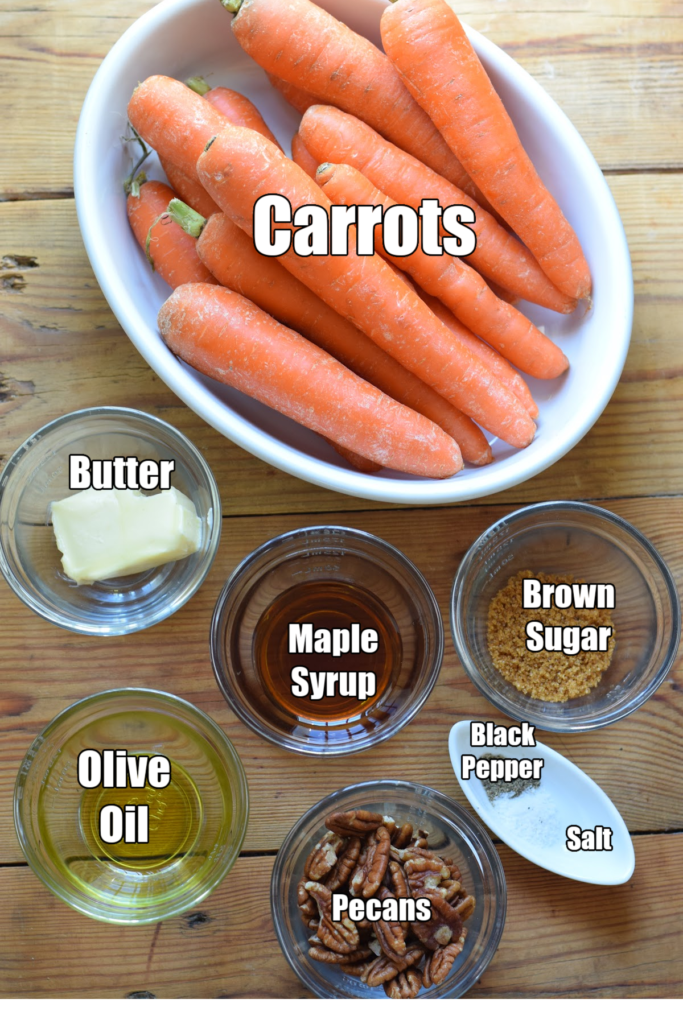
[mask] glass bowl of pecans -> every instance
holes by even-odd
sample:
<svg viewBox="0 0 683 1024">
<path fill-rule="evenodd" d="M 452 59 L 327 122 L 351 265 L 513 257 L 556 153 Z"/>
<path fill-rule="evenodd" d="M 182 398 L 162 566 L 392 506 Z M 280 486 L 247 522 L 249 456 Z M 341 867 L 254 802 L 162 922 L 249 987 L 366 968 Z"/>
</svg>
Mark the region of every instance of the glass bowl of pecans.
<svg viewBox="0 0 683 1024">
<path fill-rule="evenodd" d="M 271 907 L 276 933 L 286 959 L 301 981 L 319 998 L 453 998 L 461 996 L 478 980 L 496 952 L 504 928 L 507 888 L 500 859 L 488 835 L 460 805 L 435 790 L 412 783 L 382 780 L 349 786 L 321 800 L 300 819 L 285 840 L 276 859 L 271 882 Z"/>
</svg>

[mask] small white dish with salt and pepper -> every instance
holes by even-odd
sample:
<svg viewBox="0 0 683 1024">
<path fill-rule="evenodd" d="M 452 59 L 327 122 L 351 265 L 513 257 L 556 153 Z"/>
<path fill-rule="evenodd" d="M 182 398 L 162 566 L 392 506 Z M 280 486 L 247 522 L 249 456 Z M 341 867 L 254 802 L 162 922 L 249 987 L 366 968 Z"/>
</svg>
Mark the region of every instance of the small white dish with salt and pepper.
<svg viewBox="0 0 683 1024">
<path fill-rule="evenodd" d="M 582 882 L 603 885 L 620 885 L 631 879 L 635 866 L 635 853 L 629 832 L 618 810 L 600 787 L 573 763 L 549 747 L 537 741 L 535 747 L 472 747 L 470 740 L 471 721 L 466 720 L 453 725 L 449 737 L 449 752 L 454 771 L 464 794 L 472 807 L 484 822 L 500 839 L 524 858 L 553 873 Z M 503 793 L 491 800 L 483 783 L 472 774 L 466 781 L 462 775 L 462 755 L 498 758 L 543 758 L 540 785 L 530 786 L 518 795 Z M 576 825 L 583 829 L 596 829 L 599 825 L 611 830 L 611 850 L 580 850 L 574 853 L 567 848 L 566 829 Z"/>
</svg>

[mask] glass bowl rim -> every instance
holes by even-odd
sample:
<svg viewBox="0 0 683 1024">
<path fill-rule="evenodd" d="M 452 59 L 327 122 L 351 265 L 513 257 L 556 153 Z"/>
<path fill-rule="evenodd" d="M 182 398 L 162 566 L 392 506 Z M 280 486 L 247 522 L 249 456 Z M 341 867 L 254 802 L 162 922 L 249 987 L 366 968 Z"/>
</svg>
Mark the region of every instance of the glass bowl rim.
<svg viewBox="0 0 683 1024">
<path fill-rule="evenodd" d="M 55 614 L 47 610 L 42 600 L 16 576 L 7 557 L 0 532 L 0 571 L 15 595 L 37 615 L 52 624 L 81 635 L 110 637 L 130 634 L 154 626 L 179 610 L 192 598 L 204 581 L 213 563 L 221 536 L 222 514 L 220 494 L 213 474 L 207 462 L 193 443 L 177 428 L 152 414 L 124 406 L 97 406 L 70 412 L 56 418 L 34 431 L 10 456 L 0 475 L 0 508 L 5 496 L 10 479 L 29 450 L 59 429 L 72 421 L 110 415 L 115 418 L 137 420 L 154 425 L 169 436 L 180 449 L 185 449 L 187 462 L 195 461 L 209 492 L 213 519 L 209 540 L 195 577 L 187 588 L 182 600 L 162 607 L 155 616 L 141 624 L 136 620 L 102 631 L 70 614 Z"/>
<path fill-rule="evenodd" d="M 457 995 L 462 995 L 474 985 L 488 967 L 499 946 L 504 930 L 507 908 L 507 884 L 500 856 L 492 840 L 470 811 L 452 798 L 429 786 L 397 779 L 377 779 L 345 786 L 322 798 L 304 813 L 289 831 L 276 856 L 271 877 L 270 894 L 271 914 L 276 935 L 285 959 L 300 981 L 319 998 L 331 998 L 322 985 L 317 986 L 302 973 L 299 962 L 290 948 L 289 936 L 279 908 L 286 897 L 282 890 L 281 879 L 291 846 L 300 832 L 318 818 L 322 826 L 324 820 L 322 812 L 324 808 L 331 807 L 345 797 L 357 794 L 361 797 L 369 790 L 384 787 L 390 787 L 415 799 L 420 793 L 432 796 L 447 806 L 448 810 L 469 841 L 480 845 L 480 853 L 491 871 L 495 904 L 493 925 L 487 948 L 473 968 L 471 980 Z"/>
<path fill-rule="evenodd" d="M 500 518 L 479 535 L 466 552 L 460 564 L 451 589 L 450 606 L 451 633 L 456 653 L 469 679 L 486 699 L 498 710 L 515 720 L 522 714 L 525 720 L 543 730 L 558 733 L 575 733 L 592 731 L 614 723 L 638 710 L 656 691 L 666 677 L 676 657 L 681 638 L 681 605 L 673 574 L 658 550 L 646 536 L 628 521 L 610 510 L 583 501 L 555 500 L 535 503 L 516 509 Z M 462 584 L 470 572 L 483 546 L 503 525 L 514 524 L 542 511 L 577 512 L 589 519 L 603 520 L 617 527 L 650 556 L 660 576 L 671 607 L 673 625 L 665 658 L 659 670 L 637 696 L 627 705 L 602 712 L 599 719 L 562 724 L 554 720 L 549 722 L 543 714 L 516 708 L 516 698 L 506 699 L 489 685 L 468 652 L 463 629 Z"/>
<path fill-rule="evenodd" d="M 391 543 L 368 532 L 350 527 L 323 524 L 303 527 L 284 532 L 266 541 L 251 552 L 236 566 L 223 587 L 216 602 L 210 628 L 210 652 L 213 671 L 219 690 L 235 715 L 257 735 L 281 748 L 310 757 L 339 757 L 370 749 L 391 738 L 412 721 L 426 703 L 436 683 L 442 666 L 445 648 L 445 632 L 439 604 L 430 585 L 418 567 Z M 276 548 L 297 537 L 323 531 L 331 531 L 349 536 L 356 540 L 362 540 L 382 550 L 402 565 L 419 587 L 431 614 L 435 635 L 433 663 L 423 685 L 422 690 L 406 718 L 381 734 L 374 734 L 369 741 L 365 736 L 331 747 L 325 745 L 313 750 L 305 741 L 278 734 L 263 725 L 252 713 L 228 673 L 223 672 L 220 652 L 224 634 L 222 622 L 230 594 L 239 580 L 248 574 L 256 561 Z"/>
<path fill-rule="evenodd" d="M 155 923 L 183 914 L 206 898 L 223 880 L 234 865 L 242 849 L 249 819 L 249 797 L 248 784 L 243 764 L 232 742 L 224 731 L 209 715 L 190 701 L 169 692 L 142 687 L 122 687 L 101 691 L 76 700 L 60 711 L 36 736 L 22 758 L 16 778 L 13 793 L 13 813 L 16 835 L 28 865 L 46 888 L 70 907 L 97 921 L 133 926 Z M 171 912 L 160 910 L 160 905 L 143 909 L 135 919 L 126 919 L 91 904 L 79 894 L 75 895 L 56 882 L 37 859 L 26 835 L 23 818 L 24 797 L 22 790 L 32 766 L 26 763 L 32 752 L 37 751 L 52 733 L 79 709 L 102 700 L 134 695 L 151 697 L 176 706 L 182 711 L 184 720 L 199 719 L 209 735 L 217 739 L 217 746 L 222 747 L 221 756 L 234 773 L 241 814 L 233 820 L 238 821 L 231 855 L 224 860 L 217 876 L 197 894 L 180 902 Z"/>
</svg>

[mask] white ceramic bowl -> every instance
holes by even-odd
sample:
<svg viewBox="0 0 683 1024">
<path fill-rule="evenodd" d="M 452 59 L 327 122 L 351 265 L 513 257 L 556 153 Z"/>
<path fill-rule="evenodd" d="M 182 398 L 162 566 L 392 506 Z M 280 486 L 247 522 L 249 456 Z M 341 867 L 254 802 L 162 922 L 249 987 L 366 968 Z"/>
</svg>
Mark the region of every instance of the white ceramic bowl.
<svg viewBox="0 0 683 1024">
<path fill-rule="evenodd" d="M 592 155 L 574 127 L 545 91 L 511 58 L 482 35 L 470 30 L 470 37 L 505 104 L 534 163 L 577 232 L 589 262 L 594 282 L 593 307 L 566 317 L 523 303 L 520 307 L 568 353 L 572 369 L 558 382 L 532 382 L 532 390 L 540 410 L 537 437 L 528 449 L 518 452 L 497 439 L 492 442 L 496 460 L 486 468 L 468 468 L 449 480 L 424 480 L 385 470 L 373 477 L 351 470 L 321 438 L 257 402 L 200 375 L 175 359 L 163 343 L 155 326 L 158 309 L 170 291 L 159 277 L 152 274 L 127 224 L 122 183 L 132 167 L 136 146 L 121 141 L 127 134 L 126 107 L 136 83 L 158 72 L 182 79 L 200 73 L 213 85 L 225 84 L 245 93 L 256 103 L 284 146 L 288 146 L 300 119 L 270 86 L 263 72 L 242 52 L 231 32 L 231 17 L 216 0 L 165 0 L 134 23 L 111 50 L 95 76 L 82 109 L 75 146 L 75 195 L 82 235 L 97 279 L 121 326 L 153 369 L 182 400 L 218 431 L 263 460 L 298 477 L 341 492 L 375 500 L 426 504 L 475 499 L 513 487 L 555 463 L 582 438 L 603 411 L 619 379 L 629 344 L 633 302 L 632 274 L 624 231 L 612 195 Z M 378 44 L 379 21 L 387 0 L 318 0 L 319 4 Z M 154 158 L 146 169 L 150 177 L 162 175 Z"/>
</svg>

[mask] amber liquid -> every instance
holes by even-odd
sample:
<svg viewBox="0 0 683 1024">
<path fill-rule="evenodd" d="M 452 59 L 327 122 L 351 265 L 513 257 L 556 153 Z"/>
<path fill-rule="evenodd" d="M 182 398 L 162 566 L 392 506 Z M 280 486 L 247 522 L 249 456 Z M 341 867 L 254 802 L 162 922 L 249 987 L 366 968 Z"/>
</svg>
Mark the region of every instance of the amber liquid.
<svg viewBox="0 0 683 1024">
<path fill-rule="evenodd" d="M 358 586 L 335 580 L 316 580 L 297 585 L 282 593 L 262 615 L 255 630 L 254 643 L 255 662 L 264 688 L 270 699 L 280 708 L 300 720 L 331 724 L 347 722 L 365 713 L 376 704 L 390 687 L 400 668 L 402 651 L 399 631 L 389 611 L 372 593 Z M 331 654 L 309 653 L 289 653 L 289 623 L 312 624 L 314 631 L 321 629 L 351 629 L 352 623 L 358 623 L 361 629 L 376 629 L 379 642 L 375 653 L 344 654 L 336 657 Z M 303 665 L 311 672 L 374 672 L 376 679 L 375 694 L 361 701 L 358 697 L 341 695 L 337 683 L 334 696 L 324 696 L 317 700 L 292 695 L 292 668 Z"/>
</svg>

